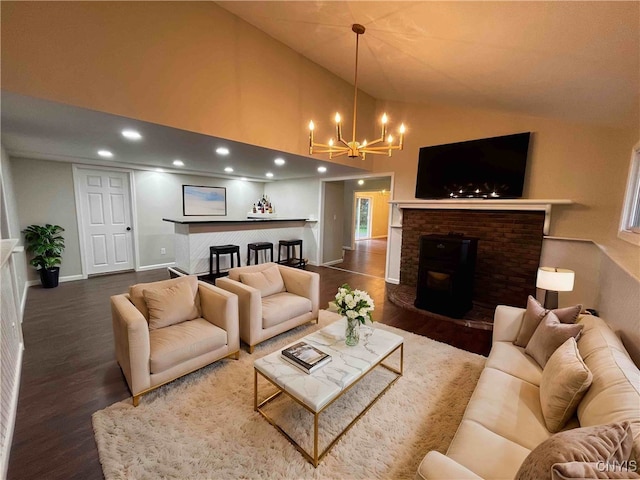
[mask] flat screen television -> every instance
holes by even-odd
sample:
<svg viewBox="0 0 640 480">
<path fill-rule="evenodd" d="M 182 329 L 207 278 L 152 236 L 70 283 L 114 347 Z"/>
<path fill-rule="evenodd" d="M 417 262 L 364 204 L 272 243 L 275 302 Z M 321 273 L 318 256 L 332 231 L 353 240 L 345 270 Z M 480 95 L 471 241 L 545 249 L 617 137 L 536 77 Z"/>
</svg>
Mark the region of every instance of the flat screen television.
<svg viewBox="0 0 640 480">
<path fill-rule="evenodd" d="M 505 198 L 518 198 L 522 197 L 530 136 L 530 132 L 502 136 L 420 148 L 415 198 L 425 199 L 482 198 L 492 199 Z"/>
</svg>

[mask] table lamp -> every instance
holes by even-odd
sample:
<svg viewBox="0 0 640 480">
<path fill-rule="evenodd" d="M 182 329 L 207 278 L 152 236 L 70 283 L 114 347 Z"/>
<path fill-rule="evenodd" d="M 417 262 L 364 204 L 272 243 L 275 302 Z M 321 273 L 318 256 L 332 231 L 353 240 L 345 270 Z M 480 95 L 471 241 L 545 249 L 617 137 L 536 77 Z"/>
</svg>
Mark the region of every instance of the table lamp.
<svg viewBox="0 0 640 480">
<path fill-rule="evenodd" d="M 549 309 L 554 309 L 558 308 L 558 291 L 573 291 L 575 272 L 571 270 L 552 267 L 539 267 L 537 276 L 536 287 L 542 289 L 546 290 L 544 304 L 544 308 Z"/>
</svg>

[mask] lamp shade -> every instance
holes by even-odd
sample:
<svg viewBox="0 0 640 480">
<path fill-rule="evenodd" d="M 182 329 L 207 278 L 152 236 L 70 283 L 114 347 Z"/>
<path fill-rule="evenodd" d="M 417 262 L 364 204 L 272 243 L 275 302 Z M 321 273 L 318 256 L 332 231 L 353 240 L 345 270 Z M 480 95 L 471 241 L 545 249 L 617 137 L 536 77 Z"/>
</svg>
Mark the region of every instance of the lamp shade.
<svg viewBox="0 0 640 480">
<path fill-rule="evenodd" d="M 553 291 L 573 291 L 575 272 L 571 270 L 551 267 L 540 267 L 538 270 L 536 286 L 538 288 Z"/>
</svg>

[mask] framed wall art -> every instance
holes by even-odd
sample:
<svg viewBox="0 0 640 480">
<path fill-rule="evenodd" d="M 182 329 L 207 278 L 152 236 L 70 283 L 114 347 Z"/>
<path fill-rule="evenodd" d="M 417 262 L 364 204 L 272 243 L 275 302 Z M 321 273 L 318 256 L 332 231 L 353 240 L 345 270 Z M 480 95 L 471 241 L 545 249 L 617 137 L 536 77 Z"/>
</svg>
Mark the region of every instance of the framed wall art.
<svg viewBox="0 0 640 480">
<path fill-rule="evenodd" d="M 227 212 L 226 195 L 226 188 L 222 187 L 217 187 L 190 185 L 182 185 L 183 201 L 183 216 L 226 216 Z"/>
</svg>

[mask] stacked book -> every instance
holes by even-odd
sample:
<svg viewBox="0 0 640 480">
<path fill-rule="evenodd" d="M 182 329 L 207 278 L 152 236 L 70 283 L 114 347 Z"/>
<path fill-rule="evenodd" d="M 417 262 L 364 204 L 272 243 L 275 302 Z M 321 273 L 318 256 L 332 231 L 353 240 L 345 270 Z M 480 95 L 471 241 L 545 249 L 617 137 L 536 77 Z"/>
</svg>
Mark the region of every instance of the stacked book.
<svg viewBox="0 0 640 480">
<path fill-rule="evenodd" d="M 285 349 L 281 352 L 284 359 L 309 374 L 321 368 L 332 360 L 331 356 L 304 342 L 299 342 Z"/>
</svg>

